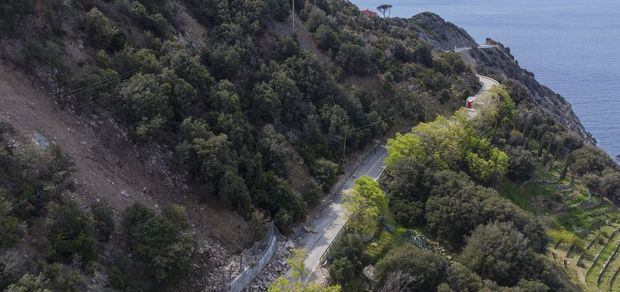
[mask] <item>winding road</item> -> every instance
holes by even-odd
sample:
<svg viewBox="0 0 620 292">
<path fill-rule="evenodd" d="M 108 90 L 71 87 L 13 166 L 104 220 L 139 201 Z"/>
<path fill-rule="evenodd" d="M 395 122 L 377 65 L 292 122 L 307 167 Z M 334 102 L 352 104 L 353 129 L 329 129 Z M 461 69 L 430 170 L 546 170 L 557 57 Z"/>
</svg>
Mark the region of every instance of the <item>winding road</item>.
<svg viewBox="0 0 620 292">
<path fill-rule="evenodd" d="M 387 149 L 382 144 L 373 150 L 370 153 L 346 181 L 338 191 L 336 198 L 326 207 L 319 212 L 315 218 L 307 224 L 313 232 L 305 232 L 297 243 L 297 248 L 304 248 L 308 253 L 304 262 L 306 269 L 306 275 L 303 282 L 309 282 L 322 283 L 328 274 L 321 267 L 321 261 L 322 257 L 343 227 L 346 223 L 347 217 L 346 211 L 342 204 L 342 193 L 353 186 L 358 177 L 366 175 L 371 177 L 376 180 L 381 176 L 385 167 L 384 161 L 387 156 Z M 477 75 L 482 85 L 476 96 L 484 94 L 494 86 L 500 84 L 495 80 L 485 76 Z"/>
</svg>

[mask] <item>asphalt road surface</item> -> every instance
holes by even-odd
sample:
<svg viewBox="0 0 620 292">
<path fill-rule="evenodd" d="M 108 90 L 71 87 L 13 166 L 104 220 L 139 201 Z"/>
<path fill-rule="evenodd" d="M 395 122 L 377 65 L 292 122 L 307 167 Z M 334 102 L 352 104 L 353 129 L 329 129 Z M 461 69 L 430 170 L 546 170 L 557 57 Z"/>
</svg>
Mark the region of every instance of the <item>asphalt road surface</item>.
<svg viewBox="0 0 620 292">
<path fill-rule="evenodd" d="M 320 261 L 330 244 L 335 238 L 345 224 L 347 219 L 346 212 L 342 204 L 342 193 L 353 186 L 357 178 L 366 175 L 371 177 L 376 180 L 380 177 L 385 168 L 384 161 L 387 156 L 387 149 L 382 145 L 374 149 L 365 159 L 339 190 L 336 198 L 327 207 L 320 211 L 315 219 L 308 223 L 308 227 L 311 232 L 305 232 L 300 240 L 298 241 L 297 248 L 304 248 L 308 253 L 304 262 L 306 270 L 304 282 L 309 282 L 322 283 L 325 277 L 324 272 L 320 266 Z M 483 94 L 495 85 L 500 84 L 495 80 L 485 76 L 477 75 L 482 85 L 482 87 L 476 96 Z"/>
<path fill-rule="evenodd" d="M 305 282 L 321 282 L 322 274 L 318 272 L 321 258 L 330 244 L 345 224 L 347 219 L 346 212 L 342 204 L 342 193 L 353 186 L 356 179 L 362 176 L 369 176 L 375 179 L 379 178 L 385 168 L 384 161 L 387 156 L 387 152 L 384 146 L 377 146 L 366 158 L 350 177 L 346 181 L 342 187 L 338 192 L 337 198 L 325 208 L 319 212 L 317 219 L 313 220 L 308 226 L 312 232 L 306 232 L 302 238 L 297 244 L 297 248 L 303 248 L 309 253 L 305 260 L 306 274 Z"/>
<path fill-rule="evenodd" d="M 481 44 L 476 48 L 481 49 L 487 49 L 499 47 L 496 45 Z M 460 48 L 456 48 L 450 51 L 456 52 L 459 52 L 471 50 L 473 48 L 469 47 L 462 47 Z"/>
</svg>

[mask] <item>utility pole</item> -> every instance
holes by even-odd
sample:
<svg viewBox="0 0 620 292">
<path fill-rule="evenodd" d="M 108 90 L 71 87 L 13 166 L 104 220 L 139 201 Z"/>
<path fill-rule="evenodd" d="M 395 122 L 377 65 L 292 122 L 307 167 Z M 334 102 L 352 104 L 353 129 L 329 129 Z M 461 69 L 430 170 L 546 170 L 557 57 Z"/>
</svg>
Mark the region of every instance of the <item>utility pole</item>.
<svg viewBox="0 0 620 292">
<path fill-rule="evenodd" d="M 292 28 L 294 34 L 295 32 L 295 0 L 292 0 Z"/>
<path fill-rule="evenodd" d="M 343 151 L 342 164 L 343 168 L 345 163 L 346 157 L 346 146 L 347 134 L 348 131 L 345 127 L 345 133 L 343 147 Z"/>
</svg>

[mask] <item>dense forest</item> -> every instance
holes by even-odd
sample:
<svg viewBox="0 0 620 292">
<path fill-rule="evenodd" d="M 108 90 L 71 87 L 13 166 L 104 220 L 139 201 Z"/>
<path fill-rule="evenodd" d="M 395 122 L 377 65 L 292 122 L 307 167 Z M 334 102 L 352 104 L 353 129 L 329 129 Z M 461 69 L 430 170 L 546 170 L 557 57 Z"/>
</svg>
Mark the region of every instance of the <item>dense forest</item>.
<svg viewBox="0 0 620 292">
<path fill-rule="evenodd" d="M 539 177 L 544 169 L 559 168 L 561 177 L 584 183 L 592 193 L 615 201 L 620 194 L 620 172 L 611 159 L 539 108 L 524 85 L 506 75 L 493 75 L 506 87 L 493 92 L 498 106 L 473 122 L 457 112 L 465 99 L 481 88 L 473 69 L 457 53 L 440 50 L 432 45 L 446 40 L 426 24 L 429 14 L 408 19 L 368 17 L 346 0 L 293 1 L 279 0 L 120 0 L 59 1 L 17 0 L 0 4 L 0 61 L 27 75 L 33 84 L 45 88 L 59 109 L 83 117 L 108 117 L 128 133 L 128 139 L 138 147 L 161 146 L 171 171 L 182 176 L 195 196 L 205 203 L 213 198 L 248 222 L 248 242 L 261 237 L 269 220 L 286 235 L 323 199 L 344 172 L 348 157 L 392 132 L 417 125 L 412 131 L 389 140 L 388 168 L 380 183 L 361 177 L 349 196 L 350 232 L 339 239 L 328 258 L 331 281 L 345 289 L 473 291 L 497 291 L 510 287 L 524 291 L 573 290 L 578 288 L 545 255 L 549 241 L 548 225 L 498 191 L 501 182 L 523 183 Z M 86 290 L 157 291 L 184 287 L 197 290 L 196 241 L 189 228 L 202 221 L 185 213 L 191 203 L 170 204 L 155 210 L 137 202 L 128 207 L 111 205 L 105 200 L 85 203 L 76 199 L 71 158 L 57 144 L 46 147 L 14 142 L 15 134 L 7 122 L 0 133 L 0 291 L 82 291 Z M 386 229 L 419 230 L 446 250 L 441 254 L 409 242 L 368 247 Z M 370 264 L 376 268 L 374 280 L 366 277 L 362 271 Z M 293 289 L 279 281 L 273 291 Z M 208 272 L 218 273 L 215 263 Z M 30 258 L 19 257 L 25 249 Z"/>
<path fill-rule="evenodd" d="M 620 189 L 620 168 L 604 153 L 548 118 L 519 95 L 525 91 L 508 81 L 508 88 L 495 88 L 486 96 L 485 105 L 473 119 L 466 109 L 447 118 L 441 116 L 432 122 L 419 124 L 410 131 L 388 140 L 387 170 L 379 184 L 368 178 L 360 178 L 346 199 L 351 214 L 346 235 L 340 237 L 328 257 L 330 275 L 333 282 L 340 284 L 348 291 L 371 288 L 382 291 L 574 291 L 585 289 L 585 285 L 571 275 L 572 270 L 564 258 L 563 268 L 555 264 L 558 250 L 565 249 L 588 252 L 583 240 L 601 226 L 618 223 L 613 204 L 591 215 L 566 213 L 561 209 L 557 218 L 553 209 L 544 206 L 541 212 L 535 211 L 536 202 L 512 196 L 508 190 L 518 189 L 531 182 L 546 183 L 542 178 L 565 182 L 569 189 L 581 185 L 589 196 L 583 205 L 595 204 L 591 199 L 592 194 L 615 201 Z M 551 194 L 546 204 L 566 205 L 567 198 Z M 597 221 L 584 226 L 581 217 L 592 217 Z M 369 265 L 375 266 L 374 275 L 364 273 Z M 592 207 L 580 206 L 575 209 L 582 213 Z M 559 187 L 552 185 L 551 192 L 557 193 Z M 614 215 L 604 219 L 605 213 Z"/>
<path fill-rule="evenodd" d="M 274 221 L 281 232 L 286 233 L 293 224 L 302 220 L 308 209 L 317 205 L 342 172 L 346 155 L 364 148 L 374 138 L 384 134 L 400 122 L 409 125 L 458 108 L 463 98 L 479 88 L 475 76 L 456 54 L 436 51 L 417 37 L 421 28 L 412 21 L 395 19 L 387 21 L 364 17 L 355 6 L 345 1 L 296 1 L 295 21 L 291 21 L 291 2 L 282 0 L 258 1 L 43 1 L 22 0 L 4 4 L 0 29 L 2 36 L 2 58 L 47 88 L 61 108 L 83 116 L 93 115 L 110 116 L 125 128 L 136 145 L 159 144 L 169 150 L 171 168 L 183 175 L 200 196 L 215 197 L 232 211 L 257 224 L 265 217 Z M 84 242 L 64 247 L 63 258 L 71 258 L 80 245 L 94 249 L 78 255 L 83 265 L 75 271 L 88 276 L 87 263 L 95 261 L 103 265 L 110 287 L 153 288 L 181 282 L 180 275 L 187 275 L 191 237 L 186 236 L 181 207 L 170 207 L 160 215 L 137 205 L 123 211 L 115 225 L 105 206 L 88 209 L 76 206 L 69 197 L 71 190 L 68 183 L 66 188 L 57 188 L 55 197 L 36 202 L 37 210 L 27 217 L 16 214 L 22 189 L 4 185 L 8 213 L 15 228 L 7 229 L 9 248 L 26 234 L 39 238 L 41 233 L 18 222 L 27 222 L 36 227 L 60 215 L 84 222 L 78 225 L 64 224 L 65 228 L 81 226 L 82 230 L 67 230 Z M 116 256 L 100 256 L 96 246 L 113 246 L 124 244 L 133 261 L 157 267 L 153 273 L 128 280 L 122 275 L 138 271 L 131 262 L 112 264 Z M 23 281 L 37 281 L 52 288 L 45 267 L 18 265 L 16 274 L 7 272 L 3 287 L 15 284 L 26 269 L 34 276 Z M 96 217 L 104 215 L 107 233 L 118 234 L 118 241 L 106 243 L 106 236 L 98 235 Z M 290 169 L 301 165 L 308 176 L 300 180 L 289 177 Z M 45 263 L 57 263 L 60 256 L 42 257 Z M 80 289 L 78 276 L 71 284 Z M 38 196 L 46 187 L 31 191 Z M 71 172 L 68 167 L 63 173 L 69 178 Z M 151 277 L 158 280 L 145 286 Z"/>
</svg>

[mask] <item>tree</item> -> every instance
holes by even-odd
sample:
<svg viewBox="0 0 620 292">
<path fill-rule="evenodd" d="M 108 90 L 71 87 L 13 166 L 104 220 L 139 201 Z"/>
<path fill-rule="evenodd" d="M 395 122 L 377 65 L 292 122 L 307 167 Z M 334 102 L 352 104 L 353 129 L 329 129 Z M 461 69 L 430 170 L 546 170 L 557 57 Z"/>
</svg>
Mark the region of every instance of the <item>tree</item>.
<svg viewBox="0 0 620 292">
<path fill-rule="evenodd" d="M 225 173 L 227 169 L 236 167 L 236 162 L 233 158 L 232 147 L 227 135 L 225 134 L 221 134 L 217 135 L 213 135 L 207 138 L 197 138 L 192 140 L 192 147 L 196 154 L 199 160 L 199 171 L 204 184 L 215 188 L 220 179 Z"/>
<path fill-rule="evenodd" d="M 280 230 L 285 230 L 293 223 L 302 219 L 305 208 L 305 205 L 301 198 L 290 190 L 287 182 L 271 172 L 265 172 L 260 175 L 254 184 L 251 192 L 253 196 L 253 201 L 256 206 L 263 208 L 274 220 Z"/>
<path fill-rule="evenodd" d="M 109 240 L 111 234 L 114 229 L 114 223 L 112 210 L 107 203 L 102 201 L 91 205 L 91 212 L 93 216 L 93 220 L 94 227 L 98 241 L 105 242 Z"/>
<path fill-rule="evenodd" d="M 6 291 L 9 292 L 50 292 L 53 290 L 48 289 L 47 280 L 42 273 L 35 277 L 28 273 L 22 276 L 17 283 L 9 285 Z"/>
<path fill-rule="evenodd" d="M 538 292 L 546 292 L 551 291 L 549 287 L 543 283 L 542 283 L 538 281 L 534 281 L 522 279 L 518 282 L 517 287 L 517 289 L 521 290 L 519 291 Z"/>
<path fill-rule="evenodd" d="M 158 283 L 170 285 L 176 283 L 186 276 L 191 268 L 193 248 L 193 238 L 181 228 L 187 224 L 179 224 L 178 215 L 170 216 L 170 211 L 163 212 L 165 216 L 157 215 L 142 205 L 137 203 L 124 210 L 122 221 L 123 233 L 127 241 L 129 249 L 133 254 L 138 262 Z"/>
<path fill-rule="evenodd" d="M 575 159 L 572 165 L 572 169 L 577 176 L 582 176 L 588 173 L 599 174 L 606 168 L 614 165 L 613 161 L 609 157 L 609 156 L 599 149 L 594 146 L 588 145 L 572 152 Z"/>
<path fill-rule="evenodd" d="M 268 220 L 261 211 L 255 210 L 252 214 L 247 228 L 250 242 L 253 243 L 263 238 L 267 229 Z"/>
<path fill-rule="evenodd" d="M 465 171 L 477 180 L 483 182 L 488 182 L 504 174 L 508 166 L 508 157 L 504 152 L 493 146 L 489 140 L 479 135 L 468 120 L 463 116 L 457 114 L 448 119 L 440 116 L 435 121 L 428 123 L 421 123 L 409 133 L 399 134 L 394 138 L 388 140 L 388 157 L 385 162 L 389 167 L 402 158 L 412 159 L 416 163 L 435 169 L 448 169 Z"/>
<path fill-rule="evenodd" d="M 120 92 L 124 103 L 125 111 L 132 125 L 137 138 L 143 140 L 147 140 L 152 137 L 155 132 L 164 126 L 172 115 L 172 109 L 169 103 L 172 88 L 170 84 L 163 82 L 157 75 L 139 73 L 122 83 Z"/>
<path fill-rule="evenodd" d="M 258 143 L 258 149 L 262 156 L 266 168 L 284 177 L 288 174 L 286 165 L 289 159 L 290 153 L 289 146 L 284 135 L 278 133 L 272 125 L 265 125 L 262 129 Z"/>
<path fill-rule="evenodd" d="M 462 264 L 458 262 L 454 262 L 447 268 L 447 274 L 446 283 L 448 283 L 449 287 L 455 291 L 470 292 L 474 292 L 481 291 L 484 286 L 482 279 L 475 273 L 470 270 Z"/>
<path fill-rule="evenodd" d="M 165 54 L 160 57 L 160 62 L 170 68 L 174 68 L 174 73 L 192 86 L 197 92 L 197 96 L 208 96 L 211 92 L 211 87 L 215 84 L 215 80 L 205 66 L 201 64 L 200 59 L 196 56 L 192 55 L 190 51 L 181 45 L 171 41 L 167 41 L 162 44 L 161 52 Z M 192 100 L 193 102 L 192 106 L 196 107 L 196 103 L 201 105 L 202 101 Z M 198 108 L 202 108 L 202 106 L 198 106 Z"/>
<path fill-rule="evenodd" d="M 254 99 L 253 104 L 251 111 L 254 117 L 259 120 L 266 123 L 272 123 L 278 120 L 281 114 L 282 109 L 282 105 L 278 97 L 277 93 L 273 89 L 268 83 L 263 82 L 258 85 L 255 89 Z"/>
<path fill-rule="evenodd" d="M 251 200 L 244 180 L 232 169 L 228 169 L 220 179 L 219 181 L 218 194 L 221 201 L 229 207 L 237 211 L 243 216 L 248 216 L 251 208 Z"/>
<path fill-rule="evenodd" d="M 184 207 L 180 205 L 176 204 L 172 204 L 167 206 L 162 209 L 162 216 L 170 222 L 179 230 L 187 230 L 190 226 L 186 213 L 186 211 Z"/>
<path fill-rule="evenodd" d="M 383 4 L 379 6 L 378 5 L 377 10 L 378 10 L 383 14 L 381 15 L 385 18 L 386 17 L 386 13 L 388 13 L 388 18 L 391 14 L 391 10 L 393 6 L 389 4 Z"/>
<path fill-rule="evenodd" d="M 119 30 L 101 11 L 96 8 L 92 8 L 87 14 L 85 19 L 86 31 L 92 42 L 97 48 L 106 48 L 112 51 L 122 50 L 126 42 L 126 35 Z"/>
<path fill-rule="evenodd" d="M 26 226 L 16 218 L 13 214 L 13 205 L 9 201 L 4 198 L 4 194 L 0 188 L 0 248 L 5 248 L 11 246 L 20 240 L 23 236 L 26 230 Z"/>
<path fill-rule="evenodd" d="M 393 290 L 394 283 L 398 283 L 401 291 L 435 291 L 440 284 L 445 280 L 448 264 L 440 257 L 434 254 L 430 251 L 424 250 L 408 244 L 404 244 L 391 250 L 382 258 L 376 263 L 376 275 L 379 287 L 382 287 L 381 291 L 399 291 Z M 397 273 L 401 273 L 397 278 L 402 280 L 396 281 L 393 279 Z"/>
<path fill-rule="evenodd" d="M 355 269 L 353 265 L 349 259 L 345 257 L 341 257 L 343 258 L 338 258 L 331 262 L 328 268 L 329 273 L 330 277 L 334 283 L 339 283 L 337 284 L 345 285 L 353 280 L 356 275 Z"/>
<path fill-rule="evenodd" d="M 357 179 L 354 185 L 349 191 L 345 192 L 344 200 L 344 206 L 347 211 L 349 217 L 348 224 L 355 232 L 363 236 L 372 237 L 376 231 L 379 225 L 379 220 L 386 214 L 388 206 L 387 199 L 384 192 L 381 189 L 378 183 L 368 176 L 364 176 Z"/>
<path fill-rule="evenodd" d="M 5 32 L 16 29 L 18 27 L 17 22 L 24 16 L 33 13 L 34 4 L 34 0 L 19 0 L 17 1 L 3 2 L 0 6 L 0 32 Z"/>
<path fill-rule="evenodd" d="M 511 286 L 517 284 L 520 278 L 526 275 L 529 259 L 533 256 L 529 248 L 528 239 L 510 223 L 495 223 L 497 222 L 478 226 L 469 237 L 468 236 L 467 243 L 458 260 L 473 271 L 494 281 L 501 285 Z"/>
<path fill-rule="evenodd" d="M 333 30 L 333 29 L 326 25 L 320 25 L 316 31 L 315 34 L 318 41 L 318 45 L 322 50 L 327 51 L 331 50 L 337 52 L 340 48 L 342 42 L 337 32 Z"/>
<path fill-rule="evenodd" d="M 507 147 L 507 154 L 510 156 L 508 169 L 507 171 L 507 175 L 511 180 L 516 181 L 526 181 L 530 179 L 534 176 L 536 169 L 537 160 L 533 153 L 525 148 L 520 146 L 518 147 Z"/>
<path fill-rule="evenodd" d="M 275 280 L 268 290 L 270 292 L 340 292 L 341 289 L 339 285 L 334 286 L 322 287 L 317 284 L 305 284 L 304 280 L 305 272 L 304 260 L 307 254 L 307 252 L 303 249 L 293 249 L 291 252 L 291 257 L 288 259 L 288 263 L 291 268 L 291 275 L 294 282 L 290 282 L 286 277 L 282 276 Z"/>
<path fill-rule="evenodd" d="M 63 204 L 50 203 L 48 206 L 48 214 L 45 223 L 45 233 L 50 246 L 50 258 L 57 259 L 67 259 L 74 254 L 79 255 L 83 263 L 87 263 L 97 258 L 99 247 L 92 218 L 81 212 L 76 203 L 71 201 Z"/>
<path fill-rule="evenodd" d="M 601 189 L 605 194 L 608 198 L 615 202 L 620 198 L 620 172 L 614 169 L 609 168 L 603 171 L 603 175 L 601 179 Z"/>
<path fill-rule="evenodd" d="M 340 168 L 338 164 L 332 161 L 322 158 L 318 158 L 313 164 L 311 170 L 312 173 L 315 178 L 320 186 L 322 187 L 323 191 L 329 191 L 329 190 L 337 178 L 340 173 Z"/>
<path fill-rule="evenodd" d="M 301 191 L 301 195 L 302 197 L 309 207 L 314 207 L 318 205 L 323 197 L 323 191 L 316 182 L 312 181 L 303 185 Z"/>
<path fill-rule="evenodd" d="M 279 21 L 284 21 L 289 14 L 291 8 L 288 0 L 269 0 L 270 7 L 275 19 Z"/>
<path fill-rule="evenodd" d="M 333 244 L 325 258 L 329 264 L 328 268 L 330 277 L 333 282 L 346 286 L 357 276 L 361 275 L 363 269 L 369 262 L 367 257 L 364 252 L 364 245 L 360 238 L 353 234 L 347 234 L 341 237 L 335 242 Z"/>
<path fill-rule="evenodd" d="M 481 187 L 469 184 L 457 189 L 453 189 L 443 193 L 439 193 L 435 190 L 436 195 L 431 196 L 426 203 L 426 214 L 427 228 L 440 239 L 446 242 L 447 246 L 453 249 L 458 249 L 463 245 L 464 237 L 479 224 L 483 222 L 484 218 L 482 211 L 482 197 L 480 193 L 486 190 Z"/>
<path fill-rule="evenodd" d="M 397 160 L 394 164 L 387 168 L 383 176 L 382 181 L 391 197 L 389 203 L 390 210 L 398 222 L 406 226 L 411 227 L 424 221 L 424 207 L 426 200 L 430 193 L 431 170 L 424 165 L 409 158 L 403 158 Z"/>
<path fill-rule="evenodd" d="M 364 76 L 369 75 L 375 72 L 374 63 L 371 56 L 366 48 L 356 44 L 350 43 L 344 43 L 341 47 L 335 60 L 337 64 L 341 66 L 344 71 L 350 74 Z"/>
</svg>

